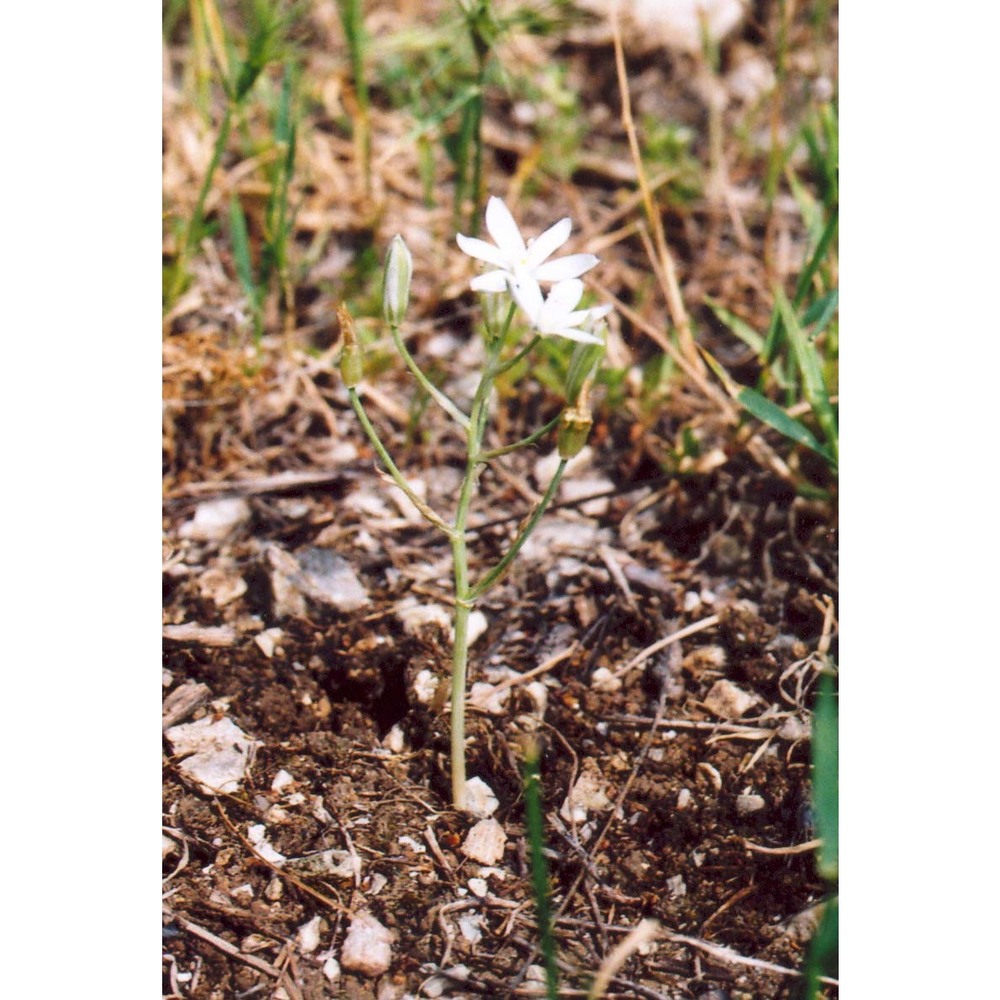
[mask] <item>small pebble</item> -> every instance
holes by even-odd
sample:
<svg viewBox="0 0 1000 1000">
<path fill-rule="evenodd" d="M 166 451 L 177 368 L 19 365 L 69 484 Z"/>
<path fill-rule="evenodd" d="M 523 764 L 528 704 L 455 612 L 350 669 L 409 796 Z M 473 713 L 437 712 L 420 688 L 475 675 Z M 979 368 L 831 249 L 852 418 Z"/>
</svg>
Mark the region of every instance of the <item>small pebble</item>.
<svg viewBox="0 0 1000 1000">
<path fill-rule="evenodd" d="M 359 913 L 351 923 L 341 949 L 340 963 L 343 968 L 373 978 L 387 971 L 392 961 L 392 933 L 370 913 Z"/>
<path fill-rule="evenodd" d="M 494 865 L 502 859 L 507 836 L 503 829 L 496 820 L 491 818 L 482 820 L 475 824 L 469 832 L 461 848 L 462 853 L 468 857 L 485 865 Z"/>
<path fill-rule="evenodd" d="M 317 914 L 306 923 L 299 927 L 297 933 L 298 942 L 300 951 L 304 954 L 308 954 L 316 950 L 320 943 L 321 927 L 321 922 L 322 918 Z"/>
<path fill-rule="evenodd" d="M 499 801 L 489 786 L 480 777 L 474 777 L 466 782 L 466 804 L 465 811 L 481 819 L 487 819 L 495 812 L 499 805 Z"/>
<path fill-rule="evenodd" d="M 752 814 L 759 811 L 765 807 L 766 803 L 764 798 L 757 794 L 749 793 L 743 793 L 737 796 L 736 803 L 736 813 L 742 816 Z"/>
</svg>

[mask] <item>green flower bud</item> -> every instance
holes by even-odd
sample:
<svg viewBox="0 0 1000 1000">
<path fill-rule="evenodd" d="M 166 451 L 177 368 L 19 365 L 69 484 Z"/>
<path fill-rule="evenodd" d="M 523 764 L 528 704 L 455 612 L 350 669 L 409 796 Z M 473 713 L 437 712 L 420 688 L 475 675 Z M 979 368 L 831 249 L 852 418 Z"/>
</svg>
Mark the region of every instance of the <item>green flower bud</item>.
<svg viewBox="0 0 1000 1000">
<path fill-rule="evenodd" d="M 383 293 L 383 308 L 386 321 L 391 325 L 396 327 L 400 326 L 404 318 L 408 305 L 413 264 L 411 254 L 401 236 L 397 235 L 391 241 L 385 262 Z"/>
</svg>

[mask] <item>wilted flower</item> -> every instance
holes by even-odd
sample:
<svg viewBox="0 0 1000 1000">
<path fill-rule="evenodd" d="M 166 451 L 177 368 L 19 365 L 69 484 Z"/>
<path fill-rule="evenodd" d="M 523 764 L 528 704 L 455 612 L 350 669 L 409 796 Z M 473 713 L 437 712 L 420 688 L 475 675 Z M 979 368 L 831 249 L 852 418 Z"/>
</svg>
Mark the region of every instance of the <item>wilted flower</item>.
<svg viewBox="0 0 1000 1000">
<path fill-rule="evenodd" d="M 488 271 L 472 280 L 471 288 L 478 291 L 499 293 L 506 292 L 511 281 L 519 285 L 556 282 L 577 277 L 591 268 L 599 261 L 593 254 L 573 254 L 550 261 L 546 259 L 569 239 L 572 224 L 568 216 L 556 223 L 535 239 L 524 240 L 509 210 L 501 198 L 494 196 L 488 200 L 485 216 L 487 230 L 496 242 L 495 246 L 483 240 L 458 234 L 456 238 L 459 246 L 467 255 L 495 266 L 497 270 Z"/>
</svg>

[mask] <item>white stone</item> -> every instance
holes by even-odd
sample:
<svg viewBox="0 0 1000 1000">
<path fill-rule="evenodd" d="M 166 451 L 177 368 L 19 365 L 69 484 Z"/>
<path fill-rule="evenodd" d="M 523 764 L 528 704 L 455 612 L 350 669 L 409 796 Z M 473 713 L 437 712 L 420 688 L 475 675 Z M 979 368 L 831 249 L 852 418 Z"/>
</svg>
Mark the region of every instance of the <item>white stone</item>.
<svg viewBox="0 0 1000 1000">
<path fill-rule="evenodd" d="M 487 631 L 488 623 L 485 614 L 477 609 L 470 612 L 467 626 L 468 638 L 468 642 L 470 647 Z"/>
<path fill-rule="evenodd" d="M 341 950 L 340 963 L 343 968 L 373 978 L 387 972 L 392 960 L 392 933 L 371 914 L 365 912 L 357 915 L 351 922 Z"/>
<path fill-rule="evenodd" d="M 247 737 L 228 717 L 219 718 L 209 715 L 200 720 L 171 727 L 165 734 L 172 745 L 175 754 L 187 757 L 178 764 L 182 770 L 210 792 L 234 793 L 238 790 L 242 781 L 260 743 Z"/>
<path fill-rule="evenodd" d="M 430 704 L 434 697 L 438 686 L 439 680 L 435 674 L 430 670 L 424 669 L 419 672 L 414 679 L 413 686 L 414 695 L 420 703 L 426 705 Z"/>
<path fill-rule="evenodd" d="M 485 865 L 493 865 L 500 861 L 503 856 L 507 836 L 500 824 L 494 819 L 490 818 L 478 821 L 469 832 L 461 848 L 462 852 L 468 857 Z"/>
<path fill-rule="evenodd" d="M 468 942 L 472 944 L 478 943 L 483 937 L 481 928 L 483 920 L 482 914 L 476 913 L 466 913 L 459 916 L 457 921 L 461 935 Z"/>
<path fill-rule="evenodd" d="M 622 685 L 622 681 L 609 668 L 601 666 L 594 670 L 591 679 L 591 685 L 594 690 L 601 693 L 614 693 L 621 689 Z"/>
<path fill-rule="evenodd" d="M 487 895 L 489 890 L 487 881 L 482 878 L 474 877 L 469 879 L 468 886 L 472 893 L 479 898 L 483 898 Z"/>
<path fill-rule="evenodd" d="M 685 896 L 687 892 L 687 888 L 682 876 L 679 874 L 666 879 L 666 885 L 672 897 L 677 898 Z"/>
<path fill-rule="evenodd" d="M 589 811 L 601 811 L 609 808 L 613 805 L 606 792 L 606 784 L 596 765 L 589 758 L 584 761 L 582 772 L 560 808 L 560 816 L 568 822 L 580 823 L 586 821 Z"/>
<path fill-rule="evenodd" d="M 266 860 L 278 865 L 282 864 L 288 859 L 271 845 L 266 836 L 266 828 L 264 824 L 253 824 L 248 827 L 248 839 L 260 856 Z"/>
<path fill-rule="evenodd" d="M 764 798 L 757 794 L 747 791 L 737 796 L 736 803 L 736 810 L 737 814 L 742 816 L 751 814 L 759 811 L 765 807 L 766 803 Z"/>
<path fill-rule="evenodd" d="M 706 707 L 716 715 L 722 718 L 737 718 L 743 715 L 757 700 L 755 696 L 743 690 L 728 680 L 723 679 L 716 682 L 703 700 Z"/>
<path fill-rule="evenodd" d="M 249 520 L 251 516 L 251 510 L 246 500 L 242 498 L 234 498 L 209 501 L 199 504 L 192 519 L 181 526 L 179 533 L 181 537 L 199 541 L 221 541 L 237 528 Z"/>
<path fill-rule="evenodd" d="M 334 982 L 340 978 L 341 972 L 340 964 L 332 954 L 331 954 L 324 964 L 322 969 L 323 973 L 330 982 Z"/>
<path fill-rule="evenodd" d="M 468 967 L 463 964 L 446 969 L 447 975 L 434 975 L 424 983 L 420 992 L 428 998 L 438 998 L 454 988 L 456 980 L 461 981 L 468 979 L 469 973 Z"/>
<path fill-rule="evenodd" d="M 271 784 L 272 792 L 279 793 L 294 783 L 295 779 L 287 770 L 280 769 L 275 776 Z"/>
<path fill-rule="evenodd" d="M 499 801 L 490 787 L 480 777 L 474 777 L 466 782 L 466 802 L 465 811 L 481 819 L 489 818 L 495 812 L 499 805 Z"/>
<path fill-rule="evenodd" d="M 307 922 L 299 927 L 297 931 L 297 935 L 299 950 L 304 954 L 308 954 L 316 950 L 320 943 L 321 925 L 321 918 L 318 914 Z"/>
<path fill-rule="evenodd" d="M 469 704 L 488 714 L 495 715 L 503 715 L 505 703 L 509 700 L 511 691 L 510 686 L 499 690 L 492 684 L 481 682 L 476 682 L 471 687 L 468 698 Z"/>
<path fill-rule="evenodd" d="M 383 746 L 395 754 L 400 754 L 406 749 L 406 737 L 401 727 L 398 723 L 393 725 L 382 741 Z"/>
<path fill-rule="evenodd" d="M 396 604 L 395 611 L 396 617 L 400 620 L 406 633 L 414 636 L 422 629 L 429 625 L 436 625 L 446 632 L 450 633 L 451 627 L 451 617 L 446 609 L 442 605 L 422 602 L 413 597 L 407 597 Z"/>
<path fill-rule="evenodd" d="M 256 636 L 254 640 L 259 649 L 263 652 L 266 657 L 271 658 L 278 644 L 285 634 L 281 628 L 275 627 L 263 631 Z"/>
</svg>

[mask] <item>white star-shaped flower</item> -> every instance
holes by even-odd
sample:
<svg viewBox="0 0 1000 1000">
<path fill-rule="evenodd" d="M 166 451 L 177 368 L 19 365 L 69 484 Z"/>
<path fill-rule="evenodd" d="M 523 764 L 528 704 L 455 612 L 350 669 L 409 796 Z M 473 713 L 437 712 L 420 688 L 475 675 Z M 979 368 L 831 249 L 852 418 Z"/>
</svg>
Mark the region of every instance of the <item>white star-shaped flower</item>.
<svg viewBox="0 0 1000 1000">
<path fill-rule="evenodd" d="M 560 220 L 535 239 L 524 240 L 512 215 L 501 198 L 494 196 L 489 199 L 485 214 L 486 228 L 495 241 L 495 246 L 483 240 L 458 234 L 456 238 L 459 246 L 467 255 L 494 266 L 496 270 L 487 271 L 472 280 L 471 288 L 478 291 L 498 293 L 506 292 L 511 281 L 522 287 L 541 282 L 551 283 L 576 278 L 594 266 L 599 259 L 592 254 L 574 254 L 552 260 L 546 259 L 569 239 L 572 225 L 569 217 Z"/>
<path fill-rule="evenodd" d="M 612 307 L 607 305 L 580 310 L 576 308 L 584 292 L 584 283 L 575 277 L 559 282 L 553 286 L 548 296 L 544 298 L 536 282 L 529 281 L 519 285 L 513 281 L 509 282 L 510 291 L 515 300 L 527 315 L 535 331 L 540 334 L 558 336 L 583 343 L 602 344 L 602 340 L 593 331 L 595 323 L 609 313 Z"/>
</svg>

